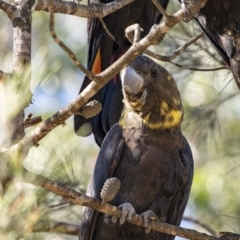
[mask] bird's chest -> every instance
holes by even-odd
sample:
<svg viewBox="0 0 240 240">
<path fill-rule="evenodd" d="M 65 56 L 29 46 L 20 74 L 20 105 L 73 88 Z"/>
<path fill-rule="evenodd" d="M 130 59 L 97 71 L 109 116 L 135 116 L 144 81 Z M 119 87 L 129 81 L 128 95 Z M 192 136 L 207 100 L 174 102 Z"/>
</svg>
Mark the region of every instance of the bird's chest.
<svg viewBox="0 0 240 240">
<path fill-rule="evenodd" d="M 155 133 L 134 132 L 134 133 L 129 132 L 128 136 L 125 139 L 125 145 L 124 152 L 121 158 L 120 165 L 128 169 L 133 173 L 137 171 L 142 171 L 146 172 L 150 171 L 157 172 L 162 175 L 162 171 L 171 169 L 174 162 L 173 154 L 177 147 L 176 146 L 175 141 L 170 134 L 161 136 L 160 134 L 158 135 Z"/>
<path fill-rule="evenodd" d="M 177 178 L 176 171 L 179 159 L 177 153 L 177 149 L 174 141 L 166 141 L 166 135 L 162 140 L 160 135 L 156 142 L 156 136 L 147 135 L 139 133 L 135 133 L 125 138 L 125 148 L 118 165 L 115 171 L 114 175 L 119 178 L 122 184 L 121 187 L 118 200 L 124 201 L 135 202 L 142 204 L 138 196 L 148 196 L 149 202 L 168 191 L 174 192 L 177 185 Z M 172 186 L 170 190 L 169 186 Z M 142 198 L 145 202 L 144 198 Z"/>
</svg>

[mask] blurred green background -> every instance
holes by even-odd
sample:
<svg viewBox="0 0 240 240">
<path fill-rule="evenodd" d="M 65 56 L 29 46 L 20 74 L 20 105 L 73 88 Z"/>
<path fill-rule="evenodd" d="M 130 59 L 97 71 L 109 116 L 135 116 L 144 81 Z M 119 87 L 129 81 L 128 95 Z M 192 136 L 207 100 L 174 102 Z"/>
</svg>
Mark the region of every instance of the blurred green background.
<svg viewBox="0 0 240 240">
<path fill-rule="evenodd" d="M 226 70 L 214 72 L 204 72 L 184 70 L 167 63 L 160 63 L 170 71 L 177 82 L 182 95 L 185 111 L 183 126 L 183 132 L 190 143 L 195 161 L 195 173 L 191 194 L 185 215 L 197 219 L 210 226 L 217 231 L 227 231 L 240 232 L 240 136 L 240 112 L 239 105 L 240 99 L 239 92 L 230 72 Z M 59 46 L 55 44 L 50 35 L 48 28 L 49 14 L 45 12 L 33 12 L 32 43 L 32 74 L 31 89 L 33 93 L 33 102 L 26 111 L 26 115 L 31 112 L 35 116 L 41 116 L 46 119 L 73 100 L 77 95 L 84 76 L 73 64 Z M 39 188 L 26 184 L 19 184 L 17 177 L 3 198 L 0 199 L 0 239 L 77 239 L 77 237 L 60 234 L 38 233 L 30 234 L 31 230 L 38 231 L 44 227 L 39 223 L 60 221 L 72 224 L 80 224 L 81 207 L 71 205 L 62 201 L 62 199 Z M 85 191 L 99 150 L 91 136 L 87 138 L 80 138 L 75 135 L 73 129 L 73 119 L 69 118 L 65 127 L 59 126 L 40 142 L 40 146 L 32 149 L 24 163 L 26 168 L 40 174 L 64 184 L 79 191 Z M 81 62 L 86 66 L 87 52 L 87 42 L 86 19 L 59 14 L 55 14 L 55 28 L 59 37 L 76 55 Z M 191 46 L 174 61 L 185 66 L 200 68 L 207 68 L 220 66 L 222 61 L 207 39 L 203 38 Z M 158 47 L 150 48 L 161 55 L 168 55 L 195 35 L 201 31 L 194 22 L 186 23 L 182 22 L 172 29 Z M 13 38 L 11 23 L 4 12 L 0 10 L 0 69 L 6 72 L 11 71 Z M 4 103 L 0 100 L 0 143 L 4 137 Z M 171 13 L 180 8 L 177 0 L 170 4 L 167 12 Z M 183 221 L 183 226 L 200 230 L 204 230 L 188 222 Z M 0 94 L 3 89 L 0 84 Z M 26 130 L 30 132 L 33 128 Z"/>
</svg>

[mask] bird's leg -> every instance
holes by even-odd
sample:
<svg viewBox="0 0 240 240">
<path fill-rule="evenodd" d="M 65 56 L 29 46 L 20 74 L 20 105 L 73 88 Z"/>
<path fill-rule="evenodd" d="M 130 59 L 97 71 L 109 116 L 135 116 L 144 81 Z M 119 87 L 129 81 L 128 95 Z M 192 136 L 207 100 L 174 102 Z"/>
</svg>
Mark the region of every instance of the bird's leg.
<svg viewBox="0 0 240 240">
<path fill-rule="evenodd" d="M 119 223 L 122 225 L 126 220 L 130 220 L 135 213 L 135 209 L 133 207 L 131 203 L 124 203 L 118 206 L 120 207 L 117 208 L 121 209 L 122 213 L 121 218 L 120 216 Z M 119 217 L 113 216 L 112 218 L 112 222 L 116 223 Z"/>
<path fill-rule="evenodd" d="M 75 113 L 75 115 L 79 115 L 82 116 L 87 119 L 95 116 L 102 110 L 102 105 L 99 101 L 95 100 L 94 100 L 92 101 L 91 101 L 84 105 L 79 111 L 80 112 Z"/>
<path fill-rule="evenodd" d="M 139 41 L 140 41 L 141 37 L 141 33 L 143 30 L 140 26 L 139 24 L 133 24 L 126 28 L 125 33 L 126 37 L 128 38 L 130 42 L 135 43 Z"/>
<path fill-rule="evenodd" d="M 158 218 L 155 213 L 151 210 L 150 210 L 143 212 L 141 215 L 143 218 L 145 230 L 145 233 L 148 234 L 151 230 L 150 226 L 149 225 L 149 219 L 154 220 L 158 220 Z"/>
</svg>

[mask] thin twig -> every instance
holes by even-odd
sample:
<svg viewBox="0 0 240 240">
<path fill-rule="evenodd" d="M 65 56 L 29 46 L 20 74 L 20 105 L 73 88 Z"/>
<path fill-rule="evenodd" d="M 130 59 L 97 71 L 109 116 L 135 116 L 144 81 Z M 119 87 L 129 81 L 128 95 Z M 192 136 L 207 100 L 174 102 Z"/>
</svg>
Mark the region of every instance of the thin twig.
<svg viewBox="0 0 240 240">
<path fill-rule="evenodd" d="M 101 18 L 99 19 L 105 31 L 110 38 L 114 41 L 116 41 L 115 37 L 113 36 L 107 27 L 103 19 Z"/>
<path fill-rule="evenodd" d="M 140 26 L 140 25 L 136 23 L 136 24 L 131 25 L 126 28 L 125 31 L 125 35 L 132 44 L 140 41 L 141 37 L 141 32 L 143 32 L 143 30 Z"/>
<path fill-rule="evenodd" d="M 169 56 L 169 60 L 171 61 L 173 60 L 178 56 L 186 49 L 191 45 L 204 36 L 204 33 L 202 32 L 192 38 L 183 45 L 181 46 L 176 50 Z"/>
<path fill-rule="evenodd" d="M 229 70 L 229 68 L 227 67 L 209 68 L 205 68 L 207 69 L 201 68 L 201 69 L 199 68 L 195 68 L 187 66 L 182 65 L 171 61 L 169 61 L 168 56 L 162 56 L 153 52 L 149 50 L 145 50 L 144 53 L 160 61 L 168 62 L 175 66 L 176 66 L 182 69 L 196 71 L 204 71 L 202 72 L 211 71 L 217 71 L 225 69 Z"/>
<path fill-rule="evenodd" d="M 191 222 L 200 226 L 210 233 L 212 235 L 216 237 L 217 237 L 216 231 L 210 226 L 209 225 L 202 222 L 196 219 L 192 219 L 194 218 L 184 216 L 182 219 L 186 221 L 187 221 Z"/>
<path fill-rule="evenodd" d="M 152 0 L 152 1 L 159 11 L 165 18 L 169 18 L 171 16 L 169 15 L 168 15 L 166 11 L 164 9 L 159 2 L 160 1 L 154 0 Z"/>
<path fill-rule="evenodd" d="M 182 69 L 196 71 L 216 71 L 224 69 L 230 69 L 227 67 L 209 68 L 205 69 L 195 68 L 187 66 L 185 66 L 171 61 L 173 60 L 177 57 L 186 49 L 192 44 L 194 43 L 201 38 L 205 34 L 202 32 L 192 38 L 183 45 L 174 51 L 171 55 L 165 56 L 157 54 L 149 50 L 145 50 L 145 52 L 144 53 L 160 61 L 172 63 L 171 64 L 178 67 Z"/>
<path fill-rule="evenodd" d="M 194 71 L 207 72 L 214 71 L 225 70 L 223 69 L 227 70 L 225 69 L 229 70 L 229 68 L 228 67 L 224 67 L 210 68 L 197 68 L 185 66 L 177 63 L 173 62 L 170 61 L 169 63 L 182 69 Z"/>
<path fill-rule="evenodd" d="M 51 35 L 54 41 L 67 53 L 69 57 L 78 68 L 90 79 L 96 82 L 98 82 L 99 79 L 90 71 L 87 70 L 77 59 L 74 53 L 58 38 L 55 32 L 54 27 L 54 14 L 50 9 L 50 16 L 49 27 Z M 52 10 L 51 4 L 50 7 Z"/>
<path fill-rule="evenodd" d="M 41 116 L 36 117 L 32 118 L 32 113 L 31 114 L 30 112 L 28 116 L 21 125 L 18 126 L 21 127 L 27 128 L 37 124 L 41 122 L 42 122 L 42 120 Z"/>
</svg>

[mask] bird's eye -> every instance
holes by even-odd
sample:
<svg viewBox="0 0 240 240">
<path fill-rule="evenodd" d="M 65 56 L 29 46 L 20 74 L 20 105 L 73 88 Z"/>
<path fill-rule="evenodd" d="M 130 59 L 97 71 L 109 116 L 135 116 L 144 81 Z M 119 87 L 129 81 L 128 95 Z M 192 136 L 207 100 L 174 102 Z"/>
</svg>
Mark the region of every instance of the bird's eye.
<svg viewBox="0 0 240 240">
<path fill-rule="evenodd" d="M 140 75 L 141 75 L 141 72 L 137 70 L 136 69 L 136 73 Z"/>
<path fill-rule="evenodd" d="M 152 78 L 156 78 L 157 76 L 157 71 L 156 70 L 152 70 L 151 72 L 151 76 Z"/>
</svg>

